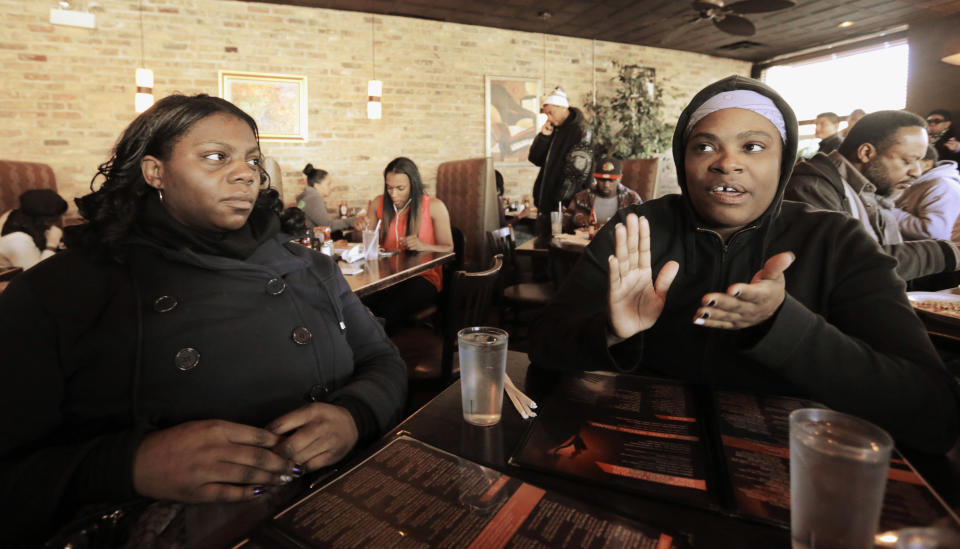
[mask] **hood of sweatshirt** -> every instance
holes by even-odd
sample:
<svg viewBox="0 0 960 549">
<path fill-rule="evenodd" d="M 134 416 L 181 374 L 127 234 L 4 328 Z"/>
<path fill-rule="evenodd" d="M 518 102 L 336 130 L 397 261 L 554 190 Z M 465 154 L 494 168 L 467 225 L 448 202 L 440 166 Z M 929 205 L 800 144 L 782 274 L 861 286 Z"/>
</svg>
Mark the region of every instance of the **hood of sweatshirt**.
<svg viewBox="0 0 960 549">
<path fill-rule="evenodd" d="M 933 168 L 916 179 L 912 185 L 916 185 L 931 181 L 944 179 L 952 181 L 960 185 L 960 172 L 956 161 L 944 160 L 938 162 Z"/>
<path fill-rule="evenodd" d="M 701 90 L 691 101 L 680 115 L 673 138 L 673 151 L 678 181 L 688 209 L 698 227 L 702 225 L 702 219 L 695 210 L 688 195 L 685 167 L 686 130 L 692 114 L 707 100 L 720 93 L 735 90 L 750 90 L 770 98 L 780 111 L 784 119 L 786 134 L 786 141 L 783 146 L 777 192 L 773 200 L 756 223 L 764 235 L 768 234 L 770 226 L 779 214 L 786 185 L 790 177 L 795 162 L 798 140 L 798 127 L 796 117 L 792 109 L 778 93 L 768 86 L 757 80 L 737 75 L 733 75 L 718 81 Z"/>
</svg>

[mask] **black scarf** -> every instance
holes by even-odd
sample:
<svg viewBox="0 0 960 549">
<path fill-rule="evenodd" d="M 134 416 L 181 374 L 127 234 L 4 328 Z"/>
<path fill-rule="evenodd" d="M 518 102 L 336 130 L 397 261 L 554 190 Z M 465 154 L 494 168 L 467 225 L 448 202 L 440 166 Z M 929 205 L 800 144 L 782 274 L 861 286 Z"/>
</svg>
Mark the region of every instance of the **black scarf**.
<svg viewBox="0 0 960 549">
<path fill-rule="evenodd" d="M 265 241 L 280 232 L 280 221 L 278 216 L 267 207 L 256 206 L 247 221 L 241 228 L 233 231 L 219 232 L 204 231 L 187 227 L 174 219 L 167 211 L 156 194 L 151 192 L 147 196 L 143 204 L 141 213 L 133 232 L 139 236 L 164 247 L 176 250 L 187 249 L 199 253 L 223 256 L 238 259 L 247 259 Z"/>
</svg>

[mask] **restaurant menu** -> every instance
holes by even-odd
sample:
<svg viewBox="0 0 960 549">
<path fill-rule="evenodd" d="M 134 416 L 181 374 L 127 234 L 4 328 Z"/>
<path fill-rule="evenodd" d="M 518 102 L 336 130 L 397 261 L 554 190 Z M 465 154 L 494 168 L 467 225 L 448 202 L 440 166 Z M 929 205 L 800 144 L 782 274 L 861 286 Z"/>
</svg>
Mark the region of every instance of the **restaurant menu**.
<svg viewBox="0 0 960 549">
<path fill-rule="evenodd" d="M 584 372 L 563 377 L 557 389 L 540 405 L 539 414 L 509 463 L 598 482 L 617 489 L 665 498 L 789 528 L 790 517 L 789 434 L 788 414 L 795 409 L 823 405 L 798 398 L 763 396 L 727 391 L 696 394 L 691 386 L 676 380 L 616 374 Z M 928 525 L 952 513 L 899 454 L 893 452 L 881 521 L 881 531 Z"/>
<path fill-rule="evenodd" d="M 560 548 L 628 548 L 665 549 L 689 546 L 687 540 L 592 507 L 447 453 L 414 439 L 401 436 L 340 477 L 304 498 L 276 516 L 254 534 L 251 546 L 303 548 L 350 547 L 438 547 L 480 549 L 543 547 Z"/>
<path fill-rule="evenodd" d="M 703 437 L 704 430 L 697 416 L 690 387 L 678 381 L 586 372 L 575 376 L 564 377 L 550 398 L 539 406 L 537 417 L 520 448 L 511 459 L 510 463 L 564 474 L 634 491 L 687 501 L 701 506 L 717 506 L 714 483 L 708 475 L 707 445 Z"/>
<path fill-rule="evenodd" d="M 763 396 L 718 390 L 715 394 L 716 418 L 719 428 L 724 460 L 738 513 L 771 522 L 788 526 L 790 521 L 789 462 L 789 413 L 798 408 L 823 406 L 814 402 L 796 398 Z M 895 449 L 892 454 L 880 525 L 880 531 L 894 530 L 906 527 L 930 525 L 951 513 L 901 455 Z"/>
</svg>

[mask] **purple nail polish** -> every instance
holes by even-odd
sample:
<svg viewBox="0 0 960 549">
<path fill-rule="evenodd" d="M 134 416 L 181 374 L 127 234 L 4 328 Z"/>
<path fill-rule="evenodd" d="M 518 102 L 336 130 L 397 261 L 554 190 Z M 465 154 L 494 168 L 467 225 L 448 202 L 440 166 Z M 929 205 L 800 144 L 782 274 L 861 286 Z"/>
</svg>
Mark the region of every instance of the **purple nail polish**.
<svg viewBox="0 0 960 549">
<path fill-rule="evenodd" d="M 716 301 L 715 299 L 711 299 L 707 304 L 706 306 L 708 307 L 712 307 L 716 305 Z"/>
<path fill-rule="evenodd" d="M 299 464 L 295 464 L 292 469 L 292 473 L 296 476 L 300 477 L 304 473 L 304 469 Z"/>
<path fill-rule="evenodd" d="M 706 311 L 702 313 L 701 318 L 704 319 L 708 319 L 710 315 L 709 316 L 709 312 L 706 312 Z"/>
<path fill-rule="evenodd" d="M 260 487 L 256 487 L 255 489 L 254 487 L 253 494 L 254 496 L 258 496 L 262 494 L 266 491 L 264 488 Z"/>
</svg>

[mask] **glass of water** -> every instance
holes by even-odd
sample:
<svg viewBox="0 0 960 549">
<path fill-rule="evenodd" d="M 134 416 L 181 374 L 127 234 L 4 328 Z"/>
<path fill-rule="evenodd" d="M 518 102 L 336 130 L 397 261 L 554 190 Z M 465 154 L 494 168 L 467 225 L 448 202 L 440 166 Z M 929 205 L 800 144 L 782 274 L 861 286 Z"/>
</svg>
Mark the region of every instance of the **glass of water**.
<svg viewBox="0 0 960 549">
<path fill-rule="evenodd" d="M 498 423 L 501 416 L 504 378 L 508 343 L 508 333 L 502 329 L 491 327 L 469 327 L 458 331 L 459 355 L 463 417 L 468 423 L 479 426 L 490 426 Z"/>
<path fill-rule="evenodd" d="M 893 440 L 884 430 L 861 418 L 827 409 L 806 408 L 793 411 L 789 417 L 790 445 L 791 536 L 793 549 L 839 548 L 856 549 L 873 549 L 884 496 Z"/>
</svg>

